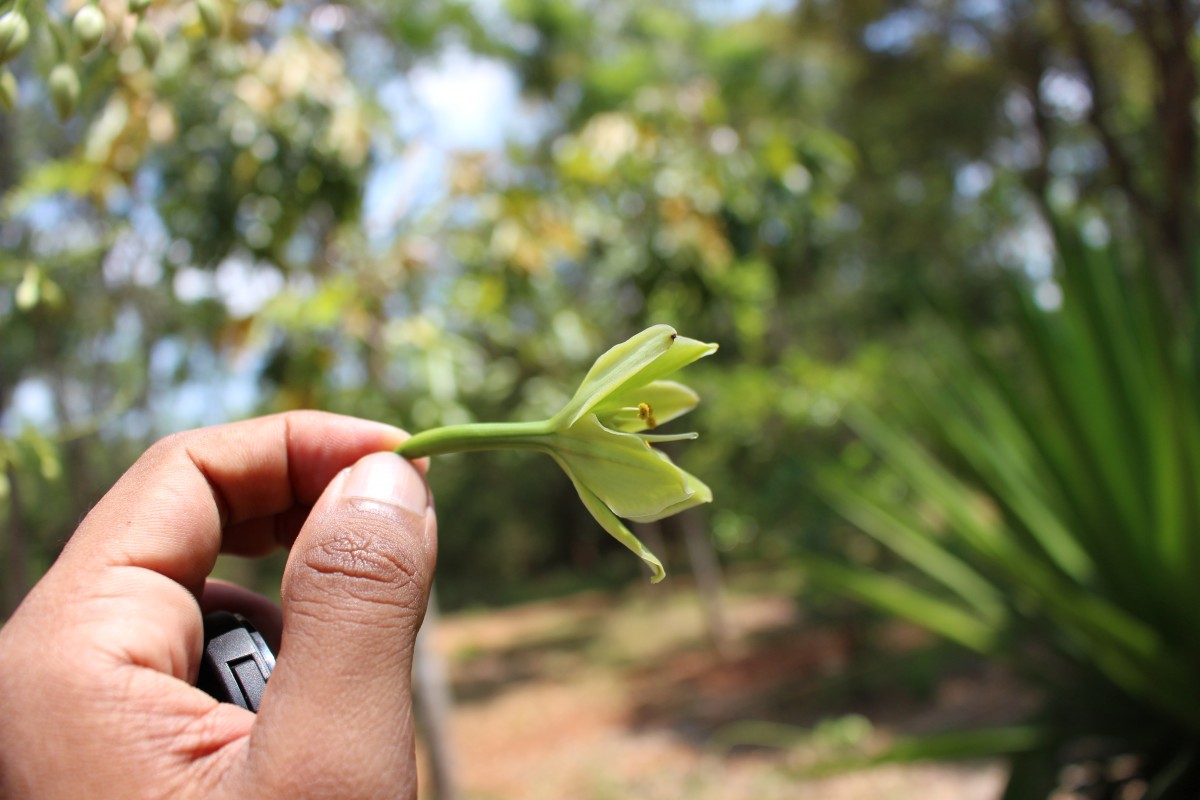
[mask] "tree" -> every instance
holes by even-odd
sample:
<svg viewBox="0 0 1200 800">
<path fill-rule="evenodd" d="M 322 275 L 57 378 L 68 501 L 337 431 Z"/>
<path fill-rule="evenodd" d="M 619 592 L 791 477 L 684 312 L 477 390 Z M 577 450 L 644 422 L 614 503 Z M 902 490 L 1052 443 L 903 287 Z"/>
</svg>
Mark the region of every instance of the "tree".
<svg viewBox="0 0 1200 800">
<path fill-rule="evenodd" d="M 80 513 L 150 438 L 178 427 L 285 407 L 316 406 L 422 427 L 470 419 L 536 418 L 553 409 L 596 352 L 650 322 L 664 321 L 723 344 L 714 366 L 700 371 L 703 439 L 686 458 L 716 489 L 715 530 L 743 558 L 829 537 L 822 507 L 803 489 L 805 478 L 844 438 L 834 424 L 847 397 L 881 380 L 888 360 L 932 303 L 1004 336 L 1004 274 L 1017 267 L 1053 297 L 1037 212 L 1062 207 L 1118 221 L 1133 197 L 1192 193 L 1186 149 L 1162 144 L 1191 137 L 1174 109 L 1188 83 L 1173 22 L 1195 13 L 1194 3 L 971 3 L 944 1 L 817 3 L 720 20 L 694 4 L 515 0 L 498 10 L 457 3 L 221 7 L 223 33 L 211 39 L 191 3 L 144 12 L 164 42 L 151 71 L 113 23 L 96 55 L 70 57 L 84 79 L 75 117 L 61 126 L 26 94 L 49 61 L 30 50 L 11 63 L 24 89 L 9 130 L 6 241 L 14 242 L 0 263 L 8 288 L 0 322 L 7 346 L 0 383 L 7 440 L 32 429 L 55 445 L 66 476 L 53 484 L 21 467 L 16 483 L 71 502 L 24 507 L 34 561 L 44 563 Z M 500 590 L 484 579 L 498 573 L 508 585 L 586 564 L 603 577 L 609 552 L 561 480 L 504 458 L 450 461 L 433 476 L 457 535 L 445 538 L 442 589 L 447 606 Z M 381 228 L 366 229 L 361 198 L 409 163 L 395 128 L 412 70 L 437 69 L 445 51 L 470 54 L 515 80 L 521 94 L 506 149 L 451 153 L 416 202 Z M 1138 227 L 1167 249 L 1183 206 L 1165 201 Z M 1096 232 L 1124 239 L 1135 231 L 1096 221 Z M 482 499 L 471 488 L 485 481 L 496 489 Z"/>
</svg>

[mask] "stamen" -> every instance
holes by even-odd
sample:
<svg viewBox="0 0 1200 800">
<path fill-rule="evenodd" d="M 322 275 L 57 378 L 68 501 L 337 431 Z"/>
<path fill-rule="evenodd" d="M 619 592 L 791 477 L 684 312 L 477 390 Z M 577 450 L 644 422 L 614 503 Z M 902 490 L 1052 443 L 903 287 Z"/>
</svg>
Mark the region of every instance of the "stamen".
<svg viewBox="0 0 1200 800">
<path fill-rule="evenodd" d="M 661 435 L 649 434 L 638 434 L 643 441 L 647 443 L 660 443 L 689 440 L 693 440 L 698 438 L 698 434 L 694 432 Z"/>
<path fill-rule="evenodd" d="M 638 404 L 638 415 L 641 420 L 644 421 L 649 429 L 657 428 L 657 424 L 652 407 L 649 403 L 642 402 Z"/>
</svg>

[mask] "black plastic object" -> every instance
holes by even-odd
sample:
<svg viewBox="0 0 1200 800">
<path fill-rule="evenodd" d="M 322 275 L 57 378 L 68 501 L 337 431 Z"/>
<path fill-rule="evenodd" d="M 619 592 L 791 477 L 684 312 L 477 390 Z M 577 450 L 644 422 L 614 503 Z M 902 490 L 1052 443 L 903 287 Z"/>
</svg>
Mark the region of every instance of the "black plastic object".
<svg viewBox="0 0 1200 800">
<path fill-rule="evenodd" d="M 197 683 L 198 687 L 218 700 L 235 704 L 254 712 L 258 711 L 267 681 L 275 665 L 275 658 L 262 636 L 250 622 L 240 615 L 219 611 L 204 615 L 205 652 L 202 659 Z"/>
</svg>

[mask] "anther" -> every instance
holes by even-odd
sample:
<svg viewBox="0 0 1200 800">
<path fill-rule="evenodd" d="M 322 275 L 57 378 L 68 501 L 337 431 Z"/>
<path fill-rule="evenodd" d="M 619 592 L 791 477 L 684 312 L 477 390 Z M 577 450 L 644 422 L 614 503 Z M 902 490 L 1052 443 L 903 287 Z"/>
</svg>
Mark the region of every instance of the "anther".
<svg viewBox="0 0 1200 800">
<path fill-rule="evenodd" d="M 645 402 L 638 403 L 638 414 L 640 419 L 645 422 L 649 429 L 654 429 L 657 425 L 653 410 L 650 404 Z"/>
</svg>

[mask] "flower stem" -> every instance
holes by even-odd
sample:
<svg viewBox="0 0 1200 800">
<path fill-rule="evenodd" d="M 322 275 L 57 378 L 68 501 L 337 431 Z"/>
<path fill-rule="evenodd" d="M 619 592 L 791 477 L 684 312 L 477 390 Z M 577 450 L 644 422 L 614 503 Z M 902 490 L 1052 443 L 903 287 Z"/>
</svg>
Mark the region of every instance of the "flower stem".
<svg viewBox="0 0 1200 800">
<path fill-rule="evenodd" d="M 420 432 L 402 444 L 395 452 L 409 459 L 442 454 L 497 449 L 522 449 L 543 450 L 547 449 L 546 439 L 553 433 L 548 421 L 511 423 L 477 423 L 447 426 Z"/>
</svg>

